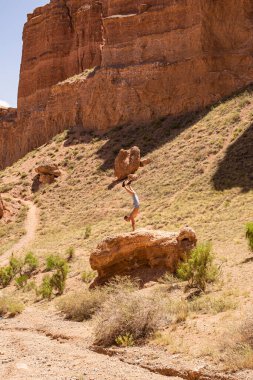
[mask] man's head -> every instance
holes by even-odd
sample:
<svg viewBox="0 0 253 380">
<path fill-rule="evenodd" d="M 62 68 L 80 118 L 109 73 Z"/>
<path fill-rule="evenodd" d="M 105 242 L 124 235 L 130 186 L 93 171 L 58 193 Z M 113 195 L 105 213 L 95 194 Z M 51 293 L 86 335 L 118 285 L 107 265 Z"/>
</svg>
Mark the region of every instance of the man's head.
<svg viewBox="0 0 253 380">
<path fill-rule="evenodd" d="M 128 222 L 129 220 L 130 222 L 130 217 L 126 215 L 125 217 L 124 215 L 124 220 Z"/>
</svg>

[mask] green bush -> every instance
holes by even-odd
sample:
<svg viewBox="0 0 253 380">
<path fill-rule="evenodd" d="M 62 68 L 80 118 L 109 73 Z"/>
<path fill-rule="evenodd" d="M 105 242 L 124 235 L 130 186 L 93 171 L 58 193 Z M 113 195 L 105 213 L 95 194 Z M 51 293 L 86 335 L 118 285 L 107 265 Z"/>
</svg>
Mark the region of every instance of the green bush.
<svg viewBox="0 0 253 380">
<path fill-rule="evenodd" d="M 121 335 L 116 338 L 115 341 L 118 346 L 126 347 L 130 347 L 134 346 L 134 340 L 132 334 L 127 333 L 126 335 L 121 336 Z"/>
<path fill-rule="evenodd" d="M 27 283 L 24 287 L 23 289 L 25 292 L 29 292 L 30 291 L 35 290 L 35 293 L 37 288 L 35 281 L 33 280 L 32 280 L 28 282 Z"/>
<path fill-rule="evenodd" d="M 12 267 L 11 266 L 8 266 L 0 268 L 0 286 L 5 287 L 9 285 L 12 280 L 14 276 L 15 275 Z"/>
<path fill-rule="evenodd" d="M 20 275 L 19 277 L 15 278 L 16 286 L 20 289 L 24 287 L 26 285 L 29 278 L 30 277 L 26 274 L 22 274 L 24 275 Z"/>
<path fill-rule="evenodd" d="M 210 243 L 204 243 L 199 245 L 191 251 L 191 255 L 187 261 L 180 264 L 178 268 L 177 273 L 180 279 L 188 281 L 188 287 L 196 287 L 205 292 L 206 284 L 213 282 L 217 279 L 219 273 L 218 268 L 213 262 L 214 258 L 212 251 L 212 247 Z"/>
<path fill-rule="evenodd" d="M 19 273 L 21 275 L 23 267 L 24 264 L 22 260 L 13 256 L 12 256 L 9 262 L 10 267 L 13 269 L 13 274 L 15 275 Z"/>
<path fill-rule="evenodd" d="M 74 256 L 75 251 L 74 247 L 70 247 L 66 250 L 67 260 L 68 262 L 72 260 Z"/>
<path fill-rule="evenodd" d="M 52 295 L 53 289 L 51 282 L 51 278 L 49 275 L 45 275 L 42 281 L 42 283 L 38 289 L 37 289 L 36 293 L 44 299 L 47 298 L 47 299 L 51 299 Z"/>
<path fill-rule="evenodd" d="M 46 270 L 51 271 L 55 271 L 52 276 L 48 276 L 44 277 L 43 282 L 39 289 L 39 294 L 41 294 L 42 298 L 51 298 L 54 289 L 57 293 L 62 294 L 65 288 L 66 279 L 69 268 L 66 260 L 58 255 L 49 255 L 46 260 Z"/>
<path fill-rule="evenodd" d="M 24 263 L 26 266 L 28 272 L 31 273 L 37 269 L 39 264 L 38 259 L 32 252 L 28 252 L 25 257 Z"/>
<path fill-rule="evenodd" d="M 246 224 L 246 237 L 248 240 L 249 247 L 252 252 L 253 252 L 253 222 L 250 222 Z"/>
<path fill-rule="evenodd" d="M 96 273 L 93 271 L 84 271 L 81 276 L 83 282 L 88 284 L 89 283 L 96 277 Z"/>
<path fill-rule="evenodd" d="M 63 262 L 52 276 L 50 282 L 51 280 L 51 285 L 53 289 L 57 291 L 59 294 L 63 294 L 65 287 L 67 275 L 69 269 L 67 264 L 64 262 Z"/>
<path fill-rule="evenodd" d="M 50 254 L 46 259 L 46 269 L 47 271 L 51 271 L 58 268 L 64 263 L 66 262 L 63 258 L 58 255 L 54 255 Z"/>
</svg>

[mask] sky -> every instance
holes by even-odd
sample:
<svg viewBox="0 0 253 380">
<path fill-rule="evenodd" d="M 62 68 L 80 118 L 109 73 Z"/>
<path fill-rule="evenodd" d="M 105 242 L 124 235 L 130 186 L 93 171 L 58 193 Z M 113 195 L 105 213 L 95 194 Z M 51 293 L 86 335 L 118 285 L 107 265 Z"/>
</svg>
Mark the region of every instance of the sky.
<svg viewBox="0 0 253 380">
<path fill-rule="evenodd" d="M 20 65 L 22 50 L 22 36 L 23 26 L 27 18 L 27 14 L 32 12 L 36 7 L 49 3 L 49 0 L 0 0 L 0 105 L 16 107 Z"/>
</svg>

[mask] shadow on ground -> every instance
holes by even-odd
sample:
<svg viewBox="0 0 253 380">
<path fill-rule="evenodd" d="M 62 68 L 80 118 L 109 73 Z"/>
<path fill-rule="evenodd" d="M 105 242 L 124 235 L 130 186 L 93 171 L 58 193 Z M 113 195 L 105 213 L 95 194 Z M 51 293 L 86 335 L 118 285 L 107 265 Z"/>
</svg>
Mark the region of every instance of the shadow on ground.
<svg viewBox="0 0 253 380">
<path fill-rule="evenodd" d="M 100 168 L 105 171 L 112 168 L 114 163 L 114 160 L 120 149 L 128 149 L 133 146 L 139 146 L 141 153 L 141 157 L 143 157 L 175 138 L 186 129 L 193 125 L 205 115 L 207 111 L 204 112 L 187 114 L 177 118 L 169 117 L 157 120 L 151 124 L 127 125 L 118 127 L 108 132 L 101 138 L 105 140 L 104 145 L 97 152 L 98 157 L 104 161 Z"/>
<path fill-rule="evenodd" d="M 218 165 L 217 170 L 213 177 L 213 181 L 215 189 L 220 191 L 237 187 L 241 188 L 244 193 L 252 189 L 253 189 L 253 123 L 228 149 L 225 156 Z"/>
</svg>

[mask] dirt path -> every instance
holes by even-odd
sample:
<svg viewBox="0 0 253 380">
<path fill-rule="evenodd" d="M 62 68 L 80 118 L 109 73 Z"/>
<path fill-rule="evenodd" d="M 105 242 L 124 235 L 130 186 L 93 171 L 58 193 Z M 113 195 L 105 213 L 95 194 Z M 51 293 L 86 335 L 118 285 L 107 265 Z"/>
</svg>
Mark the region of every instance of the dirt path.
<svg viewBox="0 0 253 380">
<path fill-rule="evenodd" d="M 11 255 L 17 252 L 19 252 L 27 246 L 34 239 L 38 224 L 39 220 L 38 214 L 38 210 L 36 206 L 33 202 L 29 201 L 23 201 L 23 204 L 29 208 L 25 222 L 25 228 L 26 232 L 24 236 L 13 246 L 1 256 L 1 264 L 4 265 L 8 260 Z"/>
<path fill-rule="evenodd" d="M 52 307 L 49 311 L 45 306 L 40 305 L 35 308 L 34 306 L 28 308 L 19 316 L 14 319 L 0 320 L 0 341 L 1 339 L 0 356 L 1 363 L 0 370 L 0 378 L 7 380 L 41 380 L 45 379 L 50 380 L 80 380 L 162 380 L 166 378 L 162 375 L 156 374 L 138 366 L 122 362 L 118 357 L 109 357 L 92 351 L 88 348 L 90 341 L 90 332 L 85 323 L 81 323 L 64 321 Z M 170 380 L 183 380 L 177 377 L 170 377 Z"/>
</svg>

